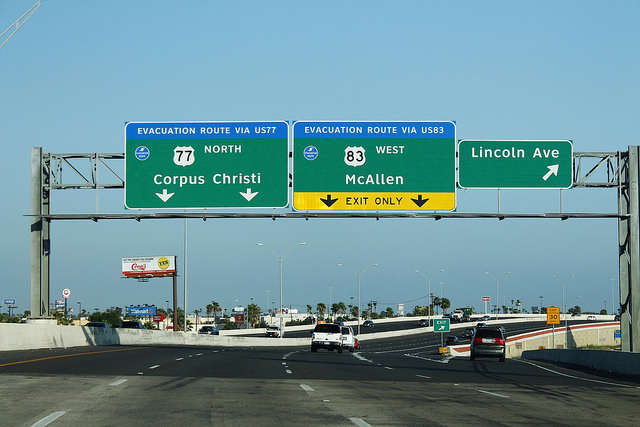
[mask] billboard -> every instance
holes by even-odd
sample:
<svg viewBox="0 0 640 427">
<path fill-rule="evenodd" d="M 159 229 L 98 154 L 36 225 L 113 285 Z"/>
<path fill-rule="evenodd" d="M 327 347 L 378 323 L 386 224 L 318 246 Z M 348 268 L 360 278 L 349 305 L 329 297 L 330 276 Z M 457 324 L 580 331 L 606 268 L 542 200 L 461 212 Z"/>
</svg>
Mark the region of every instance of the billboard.
<svg viewBox="0 0 640 427">
<path fill-rule="evenodd" d="M 152 277 L 173 276 L 176 272 L 176 256 L 151 256 L 149 257 L 140 257 L 122 258 L 122 271 L 125 276 L 134 278 L 147 277 Z"/>
</svg>

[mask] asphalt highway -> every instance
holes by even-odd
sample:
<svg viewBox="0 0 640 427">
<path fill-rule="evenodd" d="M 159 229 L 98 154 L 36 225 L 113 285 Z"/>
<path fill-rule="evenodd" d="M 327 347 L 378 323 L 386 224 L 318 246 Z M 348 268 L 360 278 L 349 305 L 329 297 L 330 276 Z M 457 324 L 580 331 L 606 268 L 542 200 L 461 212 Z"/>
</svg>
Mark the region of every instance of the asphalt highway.
<svg viewBox="0 0 640 427">
<path fill-rule="evenodd" d="M 510 359 L 505 364 L 493 359 L 448 358 L 437 355 L 440 337 L 430 332 L 404 338 L 370 341 L 361 352 L 340 354 L 322 350 L 313 354 L 306 348 L 217 348 L 120 346 L 0 352 L 0 424 L 16 426 L 123 425 L 141 423 L 160 426 L 191 425 L 353 425 L 387 425 L 410 426 L 437 425 L 635 425 L 640 414 L 640 378 L 623 378 L 551 365 Z"/>
</svg>

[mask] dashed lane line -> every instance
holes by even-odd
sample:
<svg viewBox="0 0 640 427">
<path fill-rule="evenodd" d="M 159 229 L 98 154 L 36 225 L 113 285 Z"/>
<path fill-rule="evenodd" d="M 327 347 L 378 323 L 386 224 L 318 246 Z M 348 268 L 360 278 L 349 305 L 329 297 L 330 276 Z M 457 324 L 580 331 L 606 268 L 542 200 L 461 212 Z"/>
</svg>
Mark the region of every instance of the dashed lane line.
<svg viewBox="0 0 640 427">
<path fill-rule="evenodd" d="M 33 424 L 32 427 L 43 427 L 48 425 L 54 421 L 58 418 L 65 414 L 65 411 L 59 411 L 53 413 Z"/>
<path fill-rule="evenodd" d="M 490 395 L 503 398 L 509 398 L 509 396 L 504 395 L 496 393 L 489 392 L 484 390 L 478 390 L 478 392 L 484 393 Z"/>
</svg>

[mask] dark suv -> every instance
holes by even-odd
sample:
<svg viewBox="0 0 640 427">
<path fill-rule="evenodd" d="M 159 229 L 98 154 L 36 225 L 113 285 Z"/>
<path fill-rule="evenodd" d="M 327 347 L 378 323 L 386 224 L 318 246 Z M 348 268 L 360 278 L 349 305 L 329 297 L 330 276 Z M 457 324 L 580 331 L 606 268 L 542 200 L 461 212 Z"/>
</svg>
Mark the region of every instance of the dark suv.
<svg viewBox="0 0 640 427">
<path fill-rule="evenodd" d="M 501 330 L 496 328 L 487 328 L 477 328 L 471 341 L 470 354 L 470 360 L 474 361 L 476 357 L 498 357 L 501 362 L 505 362 L 506 358 L 506 341 Z"/>
</svg>

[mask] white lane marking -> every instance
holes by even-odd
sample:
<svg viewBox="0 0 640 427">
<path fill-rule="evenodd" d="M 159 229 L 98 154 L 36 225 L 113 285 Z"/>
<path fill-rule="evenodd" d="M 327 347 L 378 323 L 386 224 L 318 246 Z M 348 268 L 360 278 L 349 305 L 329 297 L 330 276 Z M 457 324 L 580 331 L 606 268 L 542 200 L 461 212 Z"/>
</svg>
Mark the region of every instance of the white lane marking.
<svg viewBox="0 0 640 427">
<path fill-rule="evenodd" d="M 57 419 L 58 418 L 65 414 L 65 412 L 63 411 L 59 411 L 53 413 L 33 424 L 32 427 L 42 427 L 46 426 Z"/>
<path fill-rule="evenodd" d="M 408 354 L 404 354 L 404 356 L 409 357 L 411 357 L 428 361 L 447 364 L 450 360 L 454 358 L 456 356 L 448 356 L 443 359 L 439 360 L 440 359 L 434 359 Z"/>
<path fill-rule="evenodd" d="M 415 375 L 418 377 L 427 379 L 431 379 L 431 377 L 422 375 Z"/>
<path fill-rule="evenodd" d="M 195 355 L 197 356 L 202 356 L 203 354 L 202 353 L 198 353 L 198 354 Z"/>
<path fill-rule="evenodd" d="M 401 346 L 396 350 L 377 351 L 371 353 L 377 354 L 381 354 L 397 352 L 408 351 L 422 350 L 439 347 L 441 346 L 436 344 L 437 345 L 431 345 L 423 346 L 412 348 L 404 348 Z"/>
<path fill-rule="evenodd" d="M 507 398 L 509 398 L 509 396 L 503 395 L 496 393 L 494 393 L 482 390 L 478 390 L 479 392 L 487 394 L 498 397 Z"/>
<path fill-rule="evenodd" d="M 529 364 L 536 367 L 558 375 L 567 377 L 569 378 L 598 383 L 607 385 L 611 385 L 630 388 L 640 388 L 640 387 L 636 386 L 629 385 L 598 380 L 580 377 L 567 374 L 563 373 L 541 366 L 529 361 L 525 360 L 517 359 L 513 359 L 520 362 Z"/>
<path fill-rule="evenodd" d="M 386 366 L 384 368 L 389 370 L 393 370 L 393 368 Z"/>
<path fill-rule="evenodd" d="M 111 386 L 117 386 L 121 384 L 122 384 L 128 380 L 126 379 L 121 379 L 119 380 L 118 380 L 109 384 Z"/>
<path fill-rule="evenodd" d="M 354 424 L 361 427 L 370 427 L 372 426 L 359 418 L 349 418 L 350 421 Z"/>
<path fill-rule="evenodd" d="M 305 384 L 300 384 L 301 388 L 302 388 L 306 391 L 310 392 L 314 392 L 315 390 L 311 387 Z"/>
<path fill-rule="evenodd" d="M 287 370 L 284 371 L 288 374 L 292 374 L 292 371 L 287 369 Z"/>
<path fill-rule="evenodd" d="M 367 359 L 363 356 L 362 356 L 358 353 L 353 353 L 353 356 L 362 361 L 368 362 L 370 363 L 374 363 L 371 360 Z"/>
<path fill-rule="evenodd" d="M 181 358 L 174 359 L 177 361 L 181 361 L 185 359 L 181 357 Z"/>
<path fill-rule="evenodd" d="M 159 365 L 154 365 L 148 368 L 148 369 L 152 370 L 157 368 L 161 366 Z"/>
<path fill-rule="evenodd" d="M 286 366 L 286 362 L 281 362 L 283 363 L 281 364 Z"/>
</svg>

